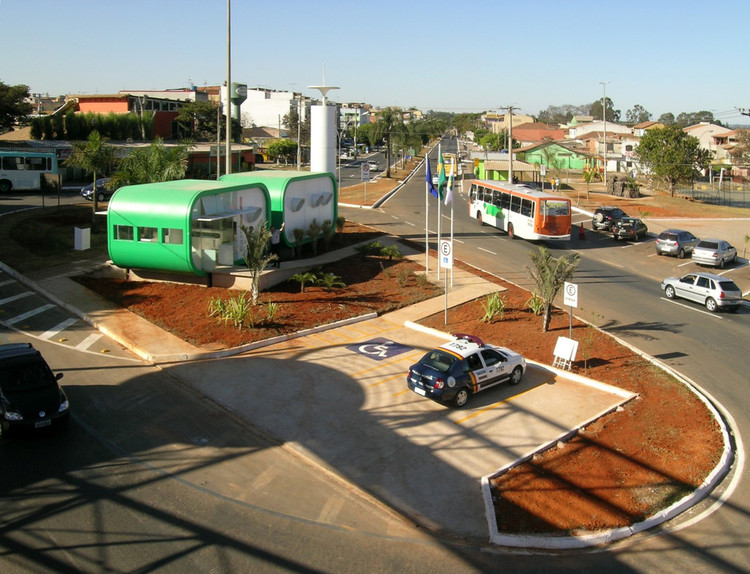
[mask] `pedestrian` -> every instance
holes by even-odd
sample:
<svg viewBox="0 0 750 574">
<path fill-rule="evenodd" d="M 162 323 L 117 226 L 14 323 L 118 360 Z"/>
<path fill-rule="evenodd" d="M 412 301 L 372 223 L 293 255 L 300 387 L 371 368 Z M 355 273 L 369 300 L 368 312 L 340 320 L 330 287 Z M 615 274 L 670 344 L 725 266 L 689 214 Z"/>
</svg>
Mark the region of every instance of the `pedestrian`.
<svg viewBox="0 0 750 574">
<path fill-rule="evenodd" d="M 270 230 L 271 231 L 270 246 L 271 254 L 275 256 L 274 265 L 276 268 L 280 268 L 280 238 L 281 232 L 284 228 L 285 223 L 282 223 L 280 227 L 278 228 L 272 226 Z"/>
</svg>

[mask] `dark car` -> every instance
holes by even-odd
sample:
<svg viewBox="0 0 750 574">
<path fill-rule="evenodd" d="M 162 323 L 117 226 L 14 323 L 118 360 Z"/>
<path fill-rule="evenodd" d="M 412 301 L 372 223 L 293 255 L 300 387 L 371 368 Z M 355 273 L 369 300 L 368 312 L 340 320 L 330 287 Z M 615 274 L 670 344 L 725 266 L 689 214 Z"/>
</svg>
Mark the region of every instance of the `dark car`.
<svg viewBox="0 0 750 574">
<path fill-rule="evenodd" d="M 52 427 L 61 427 L 66 425 L 69 419 L 69 403 L 65 393 L 58 383 L 64 374 L 54 375 L 39 351 L 28 343 L 0 345 L 0 437 L 11 430 L 31 430 Z"/>
<path fill-rule="evenodd" d="M 624 217 L 628 217 L 626 213 L 619 208 L 610 206 L 602 206 L 596 209 L 592 217 L 592 227 L 596 230 L 611 230 L 616 221 Z"/>
<path fill-rule="evenodd" d="M 615 222 L 612 228 L 613 236 L 615 240 L 619 240 L 623 239 L 628 240 L 638 240 L 648 235 L 648 227 L 643 221 L 637 218 L 627 217 L 623 217 Z"/>
<path fill-rule="evenodd" d="M 96 180 L 96 186 L 92 183 L 82 187 L 81 192 L 81 196 L 93 202 L 94 193 L 94 189 L 96 189 L 97 200 L 102 201 L 110 199 L 114 192 L 107 186 L 110 181 L 110 178 L 100 178 Z"/>
<path fill-rule="evenodd" d="M 407 375 L 407 385 L 415 393 L 442 403 L 460 407 L 465 405 L 471 395 L 506 381 L 513 385 L 520 383 L 526 368 L 526 362 L 523 356 L 509 349 L 486 344 L 477 337 L 463 334 L 455 334 L 456 339 L 426 353 L 419 362 L 411 366 Z"/>
<path fill-rule="evenodd" d="M 676 256 L 681 259 L 685 257 L 686 254 L 690 254 L 700 241 L 698 237 L 687 231 L 678 229 L 667 229 L 659 234 L 655 243 L 656 249 L 656 254 L 661 255 L 666 254 Z"/>
</svg>

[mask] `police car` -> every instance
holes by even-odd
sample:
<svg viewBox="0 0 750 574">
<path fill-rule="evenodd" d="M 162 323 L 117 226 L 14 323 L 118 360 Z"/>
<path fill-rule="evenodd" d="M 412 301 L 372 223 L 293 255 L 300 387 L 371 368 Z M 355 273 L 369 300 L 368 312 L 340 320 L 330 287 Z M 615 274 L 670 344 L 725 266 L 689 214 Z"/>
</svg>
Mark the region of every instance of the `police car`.
<svg viewBox="0 0 750 574">
<path fill-rule="evenodd" d="M 486 344 L 478 337 L 456 332 L 454 340 L 426 353 L 419 362 L 411 366 L 407 375 L 407 386 L 417 394 L 434 400 L 441 403 L 461 407 L 466 404 L 471 394 L 479 392 L 504 382 L 514 385 L 519 384 L 526 369 L 526 362 L 522 355 L 506 348 Z"/>
</svg>

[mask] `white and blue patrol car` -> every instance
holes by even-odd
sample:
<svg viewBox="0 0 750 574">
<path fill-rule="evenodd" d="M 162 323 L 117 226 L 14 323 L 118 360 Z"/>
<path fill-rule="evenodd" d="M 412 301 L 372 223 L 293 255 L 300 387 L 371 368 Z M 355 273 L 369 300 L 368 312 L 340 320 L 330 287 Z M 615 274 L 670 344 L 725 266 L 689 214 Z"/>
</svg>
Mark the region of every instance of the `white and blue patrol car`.
<svg viewBox="0 0 750 574">
<path fill-rule="evenodd" d="M 485 344 L 480 338 L 456 332 L 454 340 L 426 353 L 419 362 L 411 366 L 407 375 L 407 385 L 413 392 L 441 403 L 461 407 L 465 405 L 471 395 L 507 381 L 512 385 L 519 384 L 526 369 L 526 362 L 522 355 L 506 348 Z"/>
</svg>

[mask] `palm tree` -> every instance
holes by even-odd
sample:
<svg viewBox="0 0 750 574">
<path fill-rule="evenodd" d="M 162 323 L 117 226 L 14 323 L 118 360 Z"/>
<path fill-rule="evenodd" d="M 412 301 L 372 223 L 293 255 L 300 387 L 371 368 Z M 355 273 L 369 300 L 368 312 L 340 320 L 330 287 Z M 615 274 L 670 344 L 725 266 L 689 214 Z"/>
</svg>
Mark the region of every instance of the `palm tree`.
<svg viewBox="0 0 750 574">
<path fill-rule="evenodd" d="M 548 332 L 551 316 L 551 307 L 555 297 L 566 281 L 570 279 L 575 272 L 580 261 L 580 256 L 575 254 L 554 259 L 546 246 L 540 246 L 538 251 L 529 253 L 534 266 L 527 268 L 536 286 L 535 292 L 544 301 L 543 312 L 543 332 Z"/>
<path fill-rule="evenodd" d="M 165 146 L 161 138 L 156 138 L 148 148 L 137 148 L 130 152 L 122 161 L 119 169 L 112 177 L 114 186 L 119 187 L 126 185 L 131 185 L 176 180 L 184 178 L 187 168 L 187 163 L 189 143 L 184 143 L 169 147 Z"/>
<path fill-rule="evenodd" d="M 378 114 L 378 118 L 375 124 L 375 140 L 384 139 L 386 146 L 386 160 L 387 166 L 386 177 L 391 178 L 391 143 L 392 139 L 396 134 L 400 135 L 406 132 L 401 111 L 397 108 L 389 107 Z"/>
<path fill-rule="evenodd" d="M 65 166 L 76 167 L 82 169 L 93 174 L 93 182 L 94 188 L 93 201 L 92 224 L 96 221 L 93 216 L 98 210 L 98 203 L 96 189 L 96 185 L 97 175 L 107 174 L 111 170 L 114 160 L 114 147 L 106 143 L 107 139 L 101 136 L 97 130 L 94 130 L 89 134 L 87 142 L 75 142 L 70 156 L 65 161 Z"/>
</svg>

